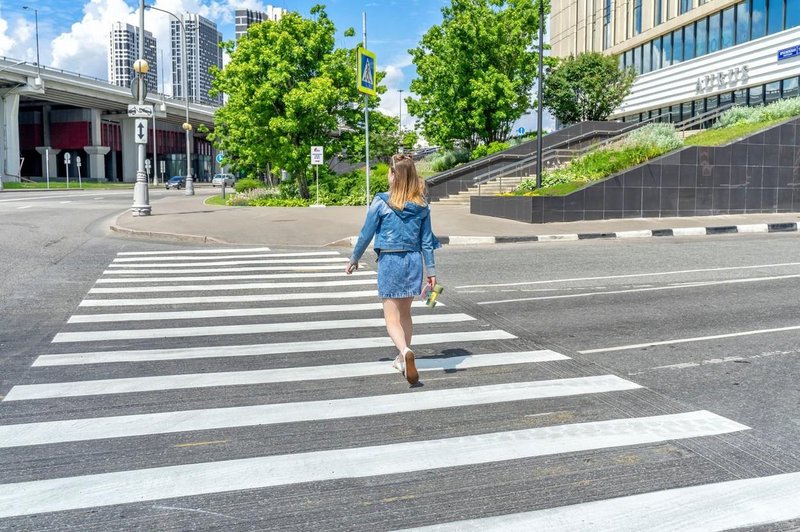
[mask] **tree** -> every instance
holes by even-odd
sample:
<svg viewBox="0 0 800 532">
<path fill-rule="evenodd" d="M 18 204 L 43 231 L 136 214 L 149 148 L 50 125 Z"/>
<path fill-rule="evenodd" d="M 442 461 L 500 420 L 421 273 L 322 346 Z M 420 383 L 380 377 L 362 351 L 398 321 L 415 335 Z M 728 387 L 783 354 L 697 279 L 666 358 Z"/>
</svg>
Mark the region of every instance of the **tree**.
<svg viewBox="0 0 800 532">
<path fill-rule="evenodd" d="M 553 67 L 549 69 L 544 83 L 542 103 L 562 124 L 571 124 L 588 120 L 605 120 L 629 93 L 636 76 L 632 68 L 621 70 L 618 65 L 618 57 L 592 52 L 569 57 L 560 61 Z"/>
<path fill-rule="evenodd" d="M 387 160 L 396 153 L 400 142 L 399 123 L 399 118 L 386 115 L 378 111 L 371 111 L 369 117 L 370 154 L 371 164 L 377 160 Z M 348 159 L 352 161 L 365 162 L 365 145 L 366 139 L 362 128 L 352 136 L 352 142 L 349 142 Z"/>
<path fill-rule="evenodd" d="M 301 198 L 309 198 L 308 182 L 311 145 L 324 146 L 326 154 L 340 153 L 345 147 L 352 144 L 363 128 L 363 98 L 357 91 L 354 76 L 356 58 L 354 50 L 335 48 L 335 28 L 322 5 L 311 8 L 312 20 L 291 11 L 277 21 L 266 21 L 251 26 L 247 34 L 236 42 L 223 43 L 232 58 L 223 70 L 214 72 L 211 92 L 228 94 L 227 102 L 215 113 L 215 132 L 209 136 L 217 148 L 225 152 L 225 162 L 234 170 L 252 174 L 261 174 L 270 166 L 284 169 L 296 179 Z M 370 107 L 378 106 L 376 97 L 369 100 Z"/>
<path fill-rule="evenodd" d="M 419 97 L 406 99 L 410 113 L 418 117 L 423 135 L 431 142 L 450 147 L 458 141 L 471 150 L 481 142 L 485 144 L 506 139 L 514 122 L 529 110 L 531 103 L 530 93 L 536 76 L 537 54 L 532 45 L 538 34 L 538 10 L 533 0 L 451 0 L 451 6 L 442 8 L 443 22 L 430 28 L 416 48 L 409 50 L 419 76 L 411 83 L 411 91 Z"/>
<path fill-rule="evenodd" d="M 406 131 L 402 136 L 402 146 L 404 150 L 409 151 L 413 150 L 419 140 L 419 136 L 416 131 L 410 130 L 412 131 Z"/>
</svg>

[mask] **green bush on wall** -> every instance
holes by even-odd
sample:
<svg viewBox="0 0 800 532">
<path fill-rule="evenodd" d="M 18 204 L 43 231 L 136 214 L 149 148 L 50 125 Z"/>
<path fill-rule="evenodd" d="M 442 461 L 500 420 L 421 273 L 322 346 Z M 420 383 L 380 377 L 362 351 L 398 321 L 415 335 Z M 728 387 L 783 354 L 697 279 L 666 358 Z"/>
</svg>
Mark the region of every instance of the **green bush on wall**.
<svg viewBox="0 0 800 532">
<path fill-rule="evenodd" d="M 247 192 L 248 191 L 264 187 L 264 183 L 260 180 L 252 177 L 248 177 L 239 180 L 235 182 L 234 187 L 237 193 Z"/>
</svg>

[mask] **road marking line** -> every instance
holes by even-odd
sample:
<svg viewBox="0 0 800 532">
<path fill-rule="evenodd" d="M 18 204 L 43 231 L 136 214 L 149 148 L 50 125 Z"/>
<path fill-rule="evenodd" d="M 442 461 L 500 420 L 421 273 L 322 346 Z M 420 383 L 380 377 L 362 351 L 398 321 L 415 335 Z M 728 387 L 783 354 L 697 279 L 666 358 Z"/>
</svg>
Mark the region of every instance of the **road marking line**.
<svg viewBox="0 0 800 532">
<path fill-rule="evenodd" d="M 338 272 L 287 273 L 277 274 L 228 275 L 202 276 L 170 277 L 141 277 L 119 278 L 101 278 L 96 281 L 96 284 L 122 283 L 145 283 L 168 282 L 214 281 L 221 280 L 253 280 L 276 279 L 319 278 L 342 277 L 346 274 L 342 271 Z M 355 271 L 350 275 L 355 277 L 368 276 L 373 276 L 378 273 L 374 271 L 367 270 L 365 271 Z"/>
<path fill-rule="evenodd" d="M 277 253 L 251 254 L 231 254 L 219 256 L 207 256 L 191 257 L 181 256 L 179 251 L 170 256 L 142 257 L 131 257 L 117 258 L 113 259 L 112 264 L 128 263 L 159 262 L 180 261 L 185 260 L 208 261 L 234 259 L 276 258 L 301 257 L 328 256 L 341 256 L 340 252 L 332 251 L 324 251 L 320 252 Z"/>
<path fill-rule="evenodd" d="M 709 281 L 691 282 L 683 283 L 667 286 L 597 292 L 544 296 L 529 298 L 521 298 L 505 300 L 477 302 L 478 305 L 486 305 L 516 302 L 548 300 L 587 297 L 602 295 L 609 295 L 642 292 L 667 290 L 708 286 L 713 286 L 729 284 L 735 284 L 781 280 L 786 279 L 799 278 L 800 274 L 793 274 L 791 275 L 738 279 L 725 280 L 721 281 Z"/>
<path fill-rule="evenodd" d="M 639 532 L 645 530 L 692 530 L 710 532 L 736 529 L 800 519 L 800 472 L 737 480 L 660 491 L 528 512 L 425 526 L 413 530 L 420 532 L 492 531 L 517 532 L 536 530 L 579 531 L 588 530 L 613 530 L 619 532 Z"/>
<path fill-rule="evenodd" d="M 112 299 L 84 300 L 78 305 L 81 307 L 101 307 L 136 306 L 223 303 L 282 301 L 318 299 L 344 299 L 362 297 L 378 298 L 374 289 L 366 291 L 332 292 L 293 293 L 273 294 L 243 295 L 203 296 L 167 298 Z"/>
<path fill-rule="evenodd" d="M 18 210 L 22 210 L 31 208 L 33 206 L 29 205 L 24 205 L 26 206 L 22 206 L 18 207 Z"/>
<path fill-rule="evenodd" d="M 243 253 L 268 252 L 272 250 L 268 247 L 258 247 L 254 248 L 229 248 L 199 249 L 184 249 L 176 250 L 154 251 L 143 251 L 121 252 L 116 253 L 119 256 L 145 256 L 164 255 L 187 254 L 211 254 L 224 253 L 224 254 Z"/>
<path fill-rule="evenodd" d="M 533 281 L 514 283 L 506 283 L 456 286 L 457 289 L 468 288 L 477 288 L 532 285 L 556 283 L 567 283 L 581 281 L 590 281 L 633 278 L 655 276 L 678 275 L 692 273 L 697 273 L 770 268 L 796 266 L 800 266 L 800 262 L 791 262 L 789 263 L 766 264 L 760 265 L 728 267 L 696 269 L 632 274 L 586 277 L 545 280 Z"/>
<path fill-rule="evenodd" d="M 746 430 L 745 426 L 705 411 L 687 413 L 554 426 L 441 439 L 210 462 L 40 480 L 0 485 L 0 518 L 146 501 L 340 479 L 372 477 L 529 458 L 716 435 Z"/>
<path fill-rule="evenodd" d="M 638 344 L 634 344 L 603 348 L 577 351 L 582 354 L 589 354 L 616 351 L 629 350 L 655 346 L 696 342 L 753 335 L 775 333 L 800 330 L 800 326 L 790 326 L 788 327 L 774 328 L 716 335 L 659 341 Z"/>
<path fill-rule="evenodd" d="M 96 314 L 86 314 L 74 315 L 69 318 L 67 324 L 82 323 L 99 323 L 137 321 L 155 321 L 191 319 L 195 320 L 206 319 L 218 319 L 232 317 L 261 316 L 303 314 L 317 314 L 365 311 L 378 311 L 383 308 L 382 303 L 362 303 L 360 304 L 303 306 L 293 307 L 273 307 L 180 311 L 128 313 Z M 425 301 L 412 301 L 412 308 L 426 308 Z M 444 303 L 437 303 L 437 307 L 444 307 Z"/>
<path fill-rule="evenodd" d="M 250 290 L 304 288 L 333 287 L 377 284 L 377 278 L 363 279 L 346 279 L 335 281 L 316 281 L 271 283 L 243 283 L 221 284 L 191 285 L 147 286 L 125 287 L 109 287 L 91 288 L 88 294 L 124 294 L 155 293 L 227 291 L 234 290 Z M 341 276 L 344 277 L 344 271 Z"/>
<path fill-rule="evenodd" d="M 24 194 L 25 197 L 6 199 L 0 199 L 0 203 L 5 203 L 27 201 L 48 201 L 54 199 L 70 197 L 70 198 L 81 197 L 90 197 L 98 195 L 96 194 L 90 194 L 74 193 L 59 195 L 48 195 L 44 191 L 34 195 Z M 128 196 L 130 192 L 123 192 L 119 193 L 106 193 L 106 195 L 123 195 Z"/>
<path fill-rule="evenodd" d="M 331 270 L 344 271 L 339 263 L 334 265 L 300 266 L 291 266 L 253 267 L 229 268 L 203 268 L 202 273 L 219 273 L 242 272 L 273 271 L 301 272 L 305 271 L 309 272 Z M 198 273 L 195 267 L 190 269 L 172 269 L 167 271 L 160 269 L 147 269 L 129 270 L 117 269 L 104 271 L 102 275 L 133 275 L 156 274 L 187 274 Z"/>
<path fill-rule="evenodd" d="M 385 318 L 368 318 L 363 319 L 309 321 L 299 322 L 265 323 L 221 326 L 208 325 L 193 327 L 183 327 L 148 329 L 110 330 L 70 332 L 61 332 L 56 334 L 52 341 L 54 343 L 68 343 L 110 341 L 141 339 L 186 338 L 205 336 L 216 336 L 258 334 L 304 331 L 322 331 L 344 329 L 363 329 L 373 327 L 386 327 Z M 431 314 L 416 316 L 413 321 L 418 325 L 429 324 L 456 323 L 475 320 L 474 317 L 461 313 Z"/>
<path fill-rule="evenodd" d="M 396 375 L 396 370 L 386 361 L 371 362 L 226 372 L 167 375 L 54 383 L 19 385 L 13 387 L 2 401 L 17 401 L 53 398 L 150 392 L 167 390 L 230 386 L 251 385 L 360 377 L 382 375 Z M 441 357 L 419 357 L 416 361 L 418 371 L 458 371 L 478 368 L 569 360 L 567 356 L 548 350 L 511 352 Z M 415 345 L 420 343 L 415 338 Z"/>
<path fill-rule="evenodd" d="M 179 444 L 175 444 L 174 447 L 179 448 L 195 447 L 200 446 L 204 446 L 216 444 L 222 444 L 227 443 L 227 440 L 214 440 L 216 441 L 211 441 L 199 442 Z"/>
<path fill-rule="evenodd" d="M 129 269 L 152 268 L 193 268 L 211 266 L 224 266 L 247 265 L 283 264 L 290 265 L 300 264 L 335 263 L 343 264 L 350 260 L 346 257 L 333 257 L 329 258 L 321 257 L 320 258 L 306 259 L 297 258 L 293 259 L 279 259 L 273 260 L 269 259 L 253 260 L 222 260 L 214 262 L 199 262 L 181 263 L 169 264 L 171 263 L 137 264 L 126 263 L 122 264 L 114 263 L 109 264 L 109 268 L 125 268 Z"/>
<path fill-rule="evenodd" d="M 58 202 L 61 204 L 68 204 L 72 202 L 71 200 L 66 200 L 68 201 L 64 201 Z M 96 198 L 95 198 L 93 199 L 98 199 Z"/>
<path fill-rule="evenodd" d="M 328 400 L 191 410 L 31 423 L 0 426 L 0 448 L 4 448 L 162 434 L 289 423 L 352 418 L 519 401 L 633 390 L 642 386 L 612 375 L 512 383 L 396 394 Z"/>
<path fill-rule="evenodd" d="M 359 350 L 393 346 L 391 339 L 382 336 L 370 338 L 356 338 L 263 344 L 257 344 L 142 350 L 124 350 L 40 355 L 33 363 L 33 367 L 129 362 L 200 359 L 205 358 L 227 358 L 245 356 L 255 356 L 309 352 L 310 353 L 337 350 Z M 415 335 L 414 346 L 442 343 L 450 343 L 470 341 L 513 339 L 517 336 L 502 330 L 488 330 L 482 331 L 440 333 Z"/>
</svg>

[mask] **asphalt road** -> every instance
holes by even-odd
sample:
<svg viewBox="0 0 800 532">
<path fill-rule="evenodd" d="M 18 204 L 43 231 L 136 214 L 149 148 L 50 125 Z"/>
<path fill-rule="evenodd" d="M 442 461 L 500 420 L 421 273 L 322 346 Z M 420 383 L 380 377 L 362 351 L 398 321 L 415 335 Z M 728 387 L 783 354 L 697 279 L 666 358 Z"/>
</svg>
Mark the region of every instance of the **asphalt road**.
<svg viewBox="0 0 800 532">
<path fill-rule="evenodd" d="M 395 353 L 388 345 L 374 295 L 374 263 L 368 259 L 356 277 L 341 276 L 346 254 L 334 249 L 236 249 L 137 241 L 107 233 L 108 218 L 131 204 L 130 192 L 38 196 L 25 202 L 0 196 L 1 283 L 0 332 L 0 530 L 176 530 L 225 528 L 235 530 L 392 530 L 442 524 L 442 529 L 617 530 L 758 527 L 771 530 L 798 529 L 798 398 L 792 330 L 701 340 L 695 338 L 793 326 L 793 275 L 800 274 L 794 234 L 612 242 L 582 242 L 443 249 L 436 262 L 446 288 L 440 307 L 415 307 L 415 349 L 421 361 L 421 385 L 412 388 L 388 366 Z M 641 348 L 629 345 L 690 338 L 694 341 Z"/>
</svg>

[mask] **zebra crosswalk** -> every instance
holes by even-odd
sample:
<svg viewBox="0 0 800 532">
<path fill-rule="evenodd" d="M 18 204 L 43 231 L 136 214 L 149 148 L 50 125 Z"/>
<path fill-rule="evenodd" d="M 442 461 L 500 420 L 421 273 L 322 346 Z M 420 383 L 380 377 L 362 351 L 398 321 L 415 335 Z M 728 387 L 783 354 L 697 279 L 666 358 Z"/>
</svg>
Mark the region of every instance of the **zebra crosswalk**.
<svg viewBox="0 0 800 532">
<path fill-rule="evenodd" d="M 346 257 L 334 251 L 285 252 L 259 248 L 187 249 L 119 253 L 46 349 L 35 357 L 24 382 L 15 382 L 0 403 L 0 529 L 177 530 L 201 528 L 367 530 L 598 530 L 687 529 L 718 530 L 800 520 L 800 473 L 786 472 L 747 426 L 717 414 L 672 402 L 629 380 L 608 373 L 498 327 L 446 300 L 432 310 L 417 300 L 413 306 L 420 386 L 410 388 L 390 365 L 395 350 L 384 331 L 373 271 L 362 269 L 350 278 L 343 275 Z M 760 452 L 765 458 L 744 463 L 741 456 Z"/>
</svg>

